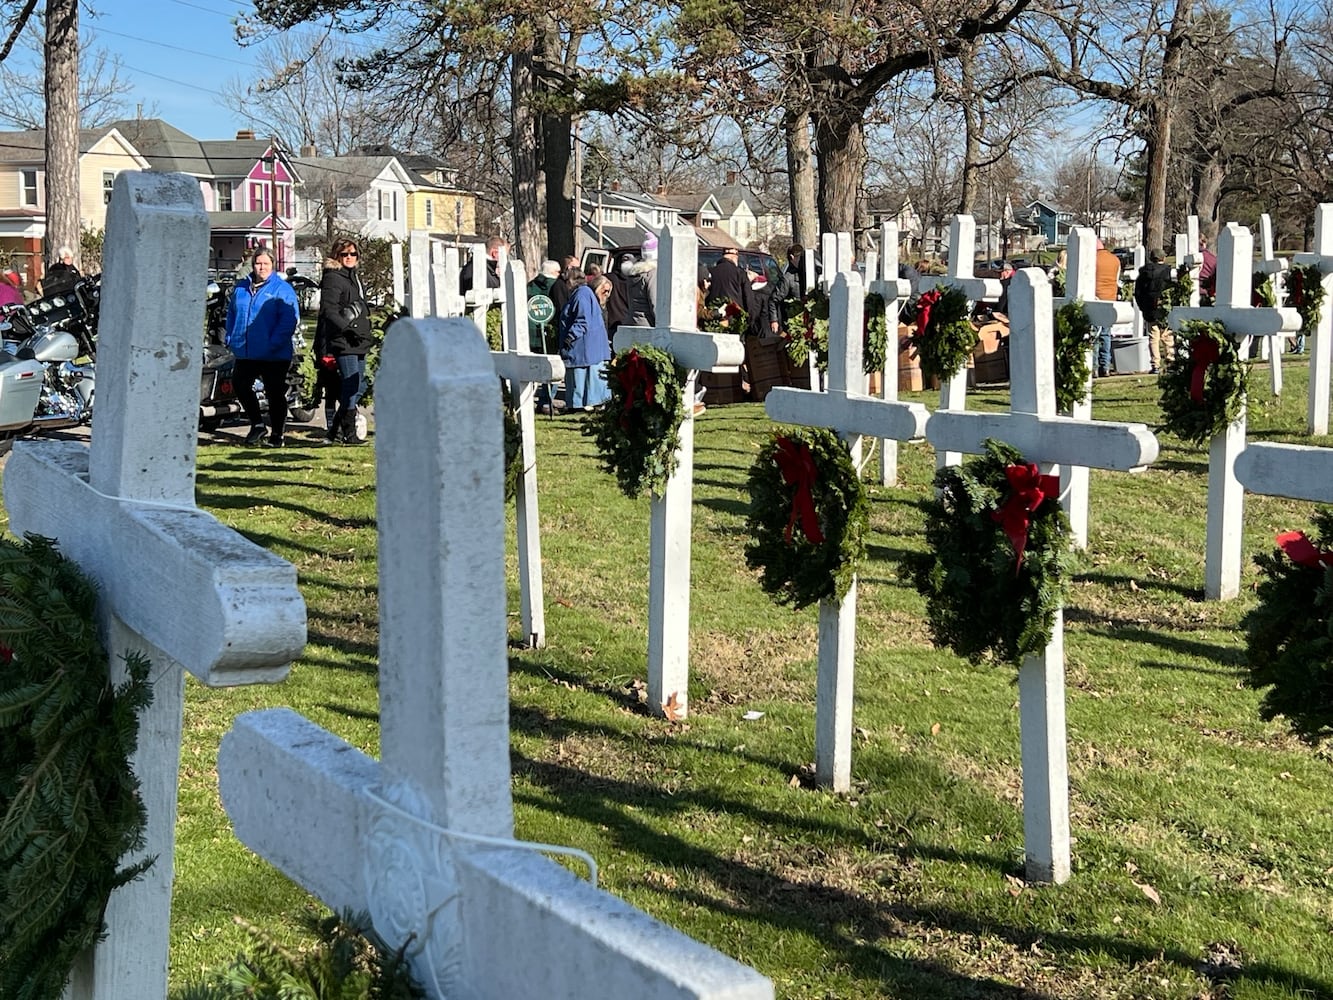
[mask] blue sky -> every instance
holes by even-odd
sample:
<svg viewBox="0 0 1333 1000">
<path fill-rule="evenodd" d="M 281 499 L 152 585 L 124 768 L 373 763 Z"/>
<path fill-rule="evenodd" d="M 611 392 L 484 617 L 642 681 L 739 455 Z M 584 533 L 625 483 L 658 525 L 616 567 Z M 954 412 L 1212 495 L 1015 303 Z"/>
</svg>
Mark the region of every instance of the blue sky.
<svg viewBox="0 0 1333 1000">
<path fill-rule="evenodd" d="M 236 44 L 233 21 L 254 9 L 251 4 L 232 0 L 94 0 L 95 18 L 84 8 L 81 14 L 81 33 L 92 38 L 84 43 L 121 59 L 120 77 L 135 88 L 127 98 L 131 116 L 136 104 L 199 139 L 232 138 L 238 128 L 248 127 L 243 118 L 224 109 L 217 97 L 221 85 L 236 78 L 248 79 L 255 71 L 255 51 Z"/>
</svg>

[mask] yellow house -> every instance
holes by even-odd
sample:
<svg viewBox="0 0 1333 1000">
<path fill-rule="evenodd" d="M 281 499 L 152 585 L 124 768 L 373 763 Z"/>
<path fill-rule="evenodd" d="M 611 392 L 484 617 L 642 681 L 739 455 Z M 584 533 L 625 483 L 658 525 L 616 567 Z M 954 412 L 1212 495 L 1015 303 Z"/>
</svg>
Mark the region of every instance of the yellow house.
<svg viewBox="0 0 1333 1000">
<path fill-rule="evenodd" d="M 407 186 L 406 226 L 408 230 L 424 230 L 443 240 L 459 239 L 471 244 L 486 234 L 479 234 L 476 223 L 476 192 L 463 189 L 458 185 L 456 169 L 434 156 L 403 153 L 388 145 L 363 146 L 358 152 L 364 155 L 383 155 L 395 157 L 411 178 Z"/>
<path fill-rule="evenodd" d="M 40 278 L 57 248 L 45 246 L 47 213 L 45 155 L 45 130 L 33 129 L 0 133 L 0 252 L 6 252 L 25 275 L 25 283 L 31 288 Z M 106 210 L 116 174 L 126 169 L 149 170 L 149 162 L 114 128 L 79 130 L 79 190 L 81 227 L 91 231 L 105 228 Z"/>
</svg>

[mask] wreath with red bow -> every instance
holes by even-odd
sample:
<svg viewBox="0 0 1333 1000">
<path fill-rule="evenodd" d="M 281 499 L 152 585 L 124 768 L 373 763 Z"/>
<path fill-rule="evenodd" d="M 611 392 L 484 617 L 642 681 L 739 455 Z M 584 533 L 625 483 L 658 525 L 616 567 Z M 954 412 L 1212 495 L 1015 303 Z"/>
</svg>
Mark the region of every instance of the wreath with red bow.
<svg viewBox="0 0 1333 1000">
<path fill-rule="evenodd" d="M 822 373 L 828 370 L 828 345 L 830 310 L 830 301 L 823 289 L 817 287 L 808 293 L 799 310 L 788 318 L 783 333 L 789 358 L 796 364 L 805 365 L 809 353 L 814 352 L 817 367 Z M 865 374 L 882 372 L 887 358 L 888 341 L 886 300 L 878 292 L 865 295 L 863 319 L 863 354 L 862 367 Z"/>
<path fill-rule="evenodd" d="M 727 299 L 716 298 L 707 301 L 698 314 L 698 327 L 702 332 L 719 333 L 731 333 L 743 337 L 749 332 L 749 315 L 740 305 Z"/>
<path fill-rule="evenodd" d="M 1241 358 L 1233 340 L 1220 322 L 1193 320 L 1184 323 L 1176 335 L 1174 356 L 1161 373 L 1159 380 L 1160 403 L 1164 416 L 1161 428 L 1187 441 L 1201 445 L 1223 430 L 1240 415 L 1244 406 L 1249 368 Z"/>
<path fill-rule="evenodd" d="M 746 524 L 751 537 L 745 551 L 747 566 L 761 571 L 761 587 L 778 602 L 802 608 L 826 598 L 841 600 L 846 594 L 864 557 L 870 506 L 846 445 L 832 432 L 825 429 L 786 429 L 776 431 L 749 471 L 750 508 Z"/>
<path fill-rule="evenodd" d="M 646 345 L 637 345 L 608 361 L 606 369 L 611 398 L 585 426 L 584 433 L 593 436 L 604 468 L 615 475 L 620 488 L 627 497 L 636 498 L 646 491 L 662 496 L 668 479 L 676 467 L 681 425 L 685 417 L 683 386 L 686 376 L 668 353 Z"/>
<path fill-rule="evenodd" d="M 964 292 L 956 287 L 947 285 L 934 288 L 922 294 L 917 301 L 916 330 L 909 340 L 918 355 L 923 376 L 928 379 L 937 376 L 942 382 L 953 378 L 972 355 L 979 339 L 978 334 L 969 317 L 970 304 Z"/>
<path fill-rule="evenodd" d="M 1019 665 L 1025 655 L 1041 653 L 1051 639 L 1056 618 L 1069 589 L 1075 558 L 1070 542 L 1068 521 L 1060 506 L 1058 478 L 1042 475 L 1010 445 L 987 439 L 984 454 L 935 473 L 935 497 L 923 502 L 927 551 L 906 557 L 904 569 L 926 601 L 927 620 L 932 640 L 974 663 L 987 659 Z"/>
<path fill-rule="evenodd" d="M 1319 508 L 1312 515 L 1317 534 L 1314 541 L 1298 530 L 1276 535 L 1277 550 L 1254 557 L 1263 577 L 1257 586 L 1258 605 L 1242 618 L 1252 688 L 1268 688 L 1260 707 L 1264 719 L 1284 715 L 1295 733 L 1313 744 L 1333 735 L 1333 549 L 1333 509 Z"/>
<path fill-rule="evenodd" d="M 1316 265 L 1292 264 L 1286 277 L 1287 304 L 1300 312 L 1302 323 L 1299 333 L 1309 336 L 1315 334 L 1319 322 L 1322 303 L 1325 295 L 1320 268 Z"/>
</svg>

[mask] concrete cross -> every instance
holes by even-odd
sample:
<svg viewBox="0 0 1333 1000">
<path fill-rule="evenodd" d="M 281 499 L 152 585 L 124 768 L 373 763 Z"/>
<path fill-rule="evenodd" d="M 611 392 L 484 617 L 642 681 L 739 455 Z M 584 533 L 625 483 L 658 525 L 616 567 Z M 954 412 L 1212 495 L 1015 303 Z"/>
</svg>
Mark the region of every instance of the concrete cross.
<svg viewBox="0 0 1333 1000">
<path fill-rule="evenodd" d="M 1310 356 L 1310 371 L 1307 425 L 1307 433 L 1321 437 L 1329 432 L 1330 358 L 1333 354 L 1333 288 L 1333 204 L 1323 203 L 1316 208 L 1314 252 L 1296 254 L 1295 262 L 1305 267 L 1314 266 L 1319 269 L 1324 296 L 1317 328 L 1306 341 Z"/>
<path fill-rule="evenodd" d="M 826 393 L 780 386 L 769 393 L 764 405 L 769 418 L 782 423 L 834 429 L 851 451 L 853 463 L 859 465 L 860 437 L 866 434 L 895 442 L 923 437 L 928 413 L 921 404 L 873 399 L 864 393 L 863 352 L 863 318 L 864 296 L 860 276 L 854 270 L 837 274 L 831 295 L 829 335 L 829 381 Z M 819 611 L 819 652 L 816 713 L 816 782 L 841 793 L 850 790 L 856 613 L 856 580 L 840 602 L 830 598 L 821 600 Z"/>
<path fill-rule="evenodd" d="M 244 713 L 223 739 L 218 764 L 220 794 L 240 840 L 334 909 L 366 910 L 391 949 L 403 948 L 429 997 L 509 1000 L 516 997 L 771 1000 L 774 987 L 757 973 L 687 938 L 514 843 L 509 754 L 500 407 L 492 358 L 462 318 L 401 321 L 385 345 L 377 438 L 380 628 L 380 759 L 379 763 L 288 709 Z"/>
<path fill-rule="evenodd" d="M 1236 341 L 1241 357 L 1247 356 L 1251 337 L 1281 335 L 1300 328 L 1300 314 L 1293 308 L 1251 308 L 1253 237 L 1248 229 L 1231 222 L 1219 234 L 1217 279 L 1215 303 L 1212 307 L 1173 307 L 1167 321 L 1176 332 L 1189 320 L 1220 321 Z M 1243 406 L 1239 415 L 1223 432 L 1213 436 L 1209 446 L 1209 479 L 1206 536 L 1205 599 L 1226 600 L 1238 595 L 1242 552 L 1243 492 L 1234 474 L 1235 459 L 1245 444 L 1246 416 Z"/>
<path fill-rule="evenodd" d="M 466 266 L 471 273 L 471 287 L 463 296 L 465 311 L 485 336 L 486 332 L 487 315 L 491 306 L 502 303 L 504 295 L 503 280 L 500 288 L 490 288 L 488 284 L 487 253 L 486 244 L 480 243 L 471 245 L 471 257 Z M 503 276 L 507 263 L 507 251 L 502 247 L 498 260 L 499 273 Z M 436 307 L 441 306 L 441 296 L 437 293 Z"/>
<path fill-rule="evenodd" d="M 1254 493 L 1326 504 L 1333 503 L 1333 448 L 1262 442 L 1248 444 L 1237 457 L 1235 467 L 1236 477 L 1246 490 Z"/>
<path fill-rule="evenodd" d="M 936 410 L 927 421 L 926 436 L 937 449 L 951 448 L 978 454 L 989 437 L 1017 447 L 1026 461 L 1037 463 L 1044 474 L 1055 474 L 1056 466 L 1095 459 L 1093 467 L 1119 471 L 1139 471 L 1157 458 L 1157 441 L 1146 425 L 1065 418 L 1056 415 L 1052 339 L 1053 314 L 1049 280 L 1042 270 L 1030 267 L 1017 273 L 1010 286 L 1012 412 L 994 414 Z M 1066 746 L 1062 612 L 1057 614 L 1051 640 L 1042 654 L 1026 656 L 1019 670 L 1019 687 L 1026 869 L 1029 881 L 1065 882 L 1070 872 L 1067 753 Z"/>
<path fill-rule="evenodd" d="M 433 242 L 431 247 L 430 268 L 430 279 L 432 314 L 437 317 L 463 316 L 465 312 L 465 299 L 458 291 L 461 270 L 458 248 Z"/>
<path fill-rule="evenodd" d="M 1187 233 L 1175 235 L 1175 255 L 1177 263 L 1177 275 L 1183 269 L 1189 273 L 1191 278 L 1191 291 L 1189 307 L 1198 307 L 1200 303 L 1200 282 L 1199 278 L 1203 260 L 1200 250 L 1199 221 L 1196 215 L 1187 216 Z"/>
<path fill-rule="evenodd" d="M 408 269 L 410 281 L 410 315 L 415 318 L 422 318 L 433 314 L 431 293 L 432 285 L 430 270 L 431 242 L 428 230 L 412 230 L 409 234 L 409 256 Z"/>
<path fill-rule="evenodd" d="M 670 702 L 672 716 L 682 719 L 687 712 L 689 664 L 688 658 L 694 423 L 692 405 L 698 371 L 734 372 L 744 358 L 743 339 L 733 334 L 702 333 L 697 330 L 697 277 L 698 241 L 692 229 L 667 226 L 659 233 L 659 264 L 657 271 L 656 316 L 666 324 L 653 328 L 620 325 L 612 342 L 617 353 L 641 344 L 668 352 L 687 373 L 683 391 L 685 417 L 681 426 L 676 468 L 667 482 L 662 497 L 654 494 L 650 501 L 650 561 L 647 693 L 651 710 L 664 715 Z"/>
<path fill-rule="evenodd" d="M 883 254 L 871 253 L 867 255 L 866 272 L 868 279 L 868 294 L 879 294 L 884 301 L 886 344 L 880 396 L 885 401 L 896 402 L 898 398 L 899 326 L 899 309 L 912 293 L 911 282 L 898 277 L 899 255 L 899 234 L 896 222 L 886 222 L 881 225 L 879 244 Z M 880 484 L 887 486 L 896 486 L 898 478 L 898 440 L 886 438 L 880 440 Z"/>
<path fill-rule="evenodd" d="M 821 234 L 821 268 L 816 283 L 813 254 L 805 253 L 804 260 L 808 289 L 819 288 L 826 296 L 830 294 L 834 278 L 840 271 L 852 269 L 854 265 L 851 233 L 836 233 L 826 232 Z M 827 381 L 824 373 L 819 370 L 816 352 L 808 352 L 807 361 L 810 387 L 823 391 Z"/>
<path fill-rule="evenodd" d="M 1271 279 L 1276 305 L 1281 308 L 1285 303 L 1285 273 L 1288 268 L 1288 260 L 1275 257 L 1271 218 L 1267 212 L 1260 215 L 1260 232 L 1261 258 L 1255 267 L 1256 271 L 1265 274 Z M 1281 356 L 1284 352 L 1286 337 L 1264 338 L 1261 342 L 1261 357 L 1270 361 L 1271 388 L 1274 396 L 1280 396 L 1282 389 L 1282 377 Z"/>
<path fill-rule="evenodd" d="M 406 275 L 404 266 L 403 251 L 403 244 L 395 241 L 389 244 L 391 269 L 392 291 L 395 309 L 400 312 L 407 303 Z"/>
<path fill-rule="evenodd" d="M 209 225 L 197 180 L 184 174 L 118 173 L 109 206 L 98 365 L 104 377 L 90 447 L 80 442 L 38 441 L 16 443 L 2 481 L 10 528 L 16 535 L 32 532 L 57 539 L 61 551 L 97 584 L 101 633 L 117 681 L 123 676 L 122 654 L 139 649 L 152 661 L 153 703 L 143 714 L 134 766 L 148 818 L 147 843 L 137 857 L 157 856 L 145 876 L 113 893 L 105 917 L 109 935 L 77 964 L 65 996 L 70 1000 L 165 997 L 185 669 L 210 687 L 280 681 L 306 642 L 306 614 L 293 567 L 194 507 L 203 293 L 200 277 L 207 268 Z"/>
<path fill-rule="evenodd" d="M 510 260 L 503 276 L 506 292 L 503 313 L 504 352 L 491 352 L 497 374 L 510 382 L 510 401 L 520 428 L 523 470 L 516 494 L 517 546 L 521 604 L 521 624 L 526 644 L 534 648 L 545 646 L 544 605 L 536 468 L 535 399 L 537 386 L 564 379 L 565 363 L 557 356 L 533 353 L 530 348 L 526 303 L 526 272 L 522 262 Z"/>
<path fill-rule="evenodd" d="M 1132 322 L 1133 306 L 1127 302 L 1096 299 L 1096 282 L 1097 236 L 1091 228 L 1075 227 L 1070 234 L 1067 248 L 1066 283 L 1065 297 L 1053 299 L 1053 309 L 1058 310 L 1068 303 L 1079 301 L 1087 314 L 1096 335 L 1098 328 L 1111 328 Z M 1061 498 L 1070 522 L 1073 541 L 1077 548 L 1086 548 L 1088 523 L 1089 469 L 1082 465 L 1066 465 L 1061 468 Z M 1085 420 L 1092 419 L 1092 382 L 1090 378 L 1084 398 L 1074 404 L 1070 416 Z M 1095 370 L 1095 344 L 1085 352 L 1085 359 L 1090 371 Z"/>
<path fill-rule="evenodd" d="M 971 308 L 978 301 L 995 302 L 1001 297 L 1002 287 L 999 279 L 982 279 L 974 276 L 975 219 L 970 215 L 955 215 L 950 224 L 949 262 L 946 277 L 926 276 L 921 279 L 919 290 L 923 293 L 937 287 L 952 287 L 960 289 L 968 299 L 970 316 Z M 967 373 L 965 365 L 950 379 L 942 385 L 939 409 L 950 411 L 964 411 L 966 401 Z M 953 451 L 937 452 L 937 467 L 955 466 L 961 462 L 961 454 Z"/>
</svg>

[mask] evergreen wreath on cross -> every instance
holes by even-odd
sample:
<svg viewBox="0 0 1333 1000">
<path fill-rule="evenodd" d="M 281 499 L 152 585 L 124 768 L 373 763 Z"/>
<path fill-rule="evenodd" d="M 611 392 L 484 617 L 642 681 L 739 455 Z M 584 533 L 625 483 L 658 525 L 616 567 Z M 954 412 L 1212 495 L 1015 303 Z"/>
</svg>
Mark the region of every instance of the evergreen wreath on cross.
<svg viewBox="0 0 1333 1000">
<path fill-rule="evenodd" d="M 1262 576 L 1257 588 L 1258 604 L 1241 619 L 1250 671 L 1249 686 L 1268 689 L 1259 708 L 1264 719 L 1285 715 L 1294 733 L 1313 744 L 1333 735 L 1333 549 L 1333 510 L 1319 507 L 1314 513 L 1315 539 L 1297 530 L 1276 535 L 1277 549 L 1254 557 Z"/>
<path fill-rule="evenodd" d="M 645 345 L 638 345 L 617 355 L 605 366 L 612 398 L 594 414 L 582 432 L 594 437 L 605 470 L 615 475 L 621 491 L 630 498 L 636 498 L 646 491 L 661 496 L 676 465 L 681 426 L 685 418 L 684 392 L 685 372 L 677 367 L 671 355 L 659 349 Z"/>
<path fill-rule="evenodd" d="M 923 376 L 927 379 L 937 377 L 943 382 L 953 378 L 971 356 L 979 340 L 978 332 L 969 319 L 969 302 L 965 293 L 957 287 L 947 285 L 934 288 L 922 294 L 917 301 L 916 331 L 909 339 L 919 358 Z"/>
<path fill-rule="evenodd" d="M 1060 411 L 1068 412 L 1086 396 L 1092 374 L 1088 362 L 1088 352 L 1095 334 L 1082 300 L 1064 304 L 1054 315 L 1055 336 L 1054 341 L 1055 383 L 1057 407 Z"/>
<path fill-rule="evenodd" d="M 501 385 L 503 413 L 503 437 L 505 468 L 504 481 L 504 499 L 507 504 L 516 497 L 518 486 L 523 471 L 522 438 L 521 428 L 511 393 L 505 380 L 501 379 Z"/>
<path fill-rule="evenodd" d="M 1174 282 L 1164 287 L 1160 301 L 1162 306 L 1168 309 L 1175 306 L 1188 306 L 1193 295 L 1194 285 L 1191 273 L 1187 268 L 1179 267 Z"/>
<path fill-rule="evenodd" d="M 817 367 L 822 373 L 828 370 L 828 344 L 830 309 L 830 298 L 820 286 L 809 292 L 800 304 L 800 311 L 789 316 L 783 333 L 789 358 L 798 365 L 805 364 L 809 353 L 814 352 Z M 862 368 L 865 374 L 882 372 L 887 358 L 888 347 L 886 305 L 884 297 L 878 293 L 868 293 L 864 301 Z"/>
<path fill-rule="evenodd" d="M 1302 323 L 1299 333 L 1308 336 L 1315 335 L 1320 318 L 1322 304 L 1325 296 L 1320 269 L 1316 264 L 1306 265 L 1292 264 L 1289 270 L 1286 284 L 1287 290 L 1287 304 L 1300 312 Z"/>
<path fill-rule="evenodd" d="M 29 534 L 22 543 L 0 539 L 0 780 L 0 995 L 10 1000 L 59 1000 L 76 958 L 104 935 L 103 919 L 110 892 L 138 878 L 154 861 L 150 858 L 120 869 L 121 858 L 143 847 L 146 812 L 129 762 L 138 742 L 139 713 L 151 703 L 150 663 L 138 653 L 125 654 L 126 680 L 114 687 L 108 679 L 108 657 L 97 636 L 95 589 L 73 564 L 60 555 L 51 539 Z"/>
<path fill-rule="evenodd" d="M 698 316 L 698 327 L 702 332 L 734 334 L 743 338 L 749 331 L 749 315 L 740 305 L 728 299 L 716 298 L 707 301 Z"/>
<path fill-rule="evenodd" d="M 1271 275 L 1265 272 L 1257 271 L 1252 276 L 1252 282 L 1251 307 L 1258 308 L 1273 308 L 1277 306 L 1276 291 Z"/>
<path fill-rule="evenodd" d="M 926 600 L 927 620 L 932 641 L 975 663 L 988 659 L 1018 666 L 1025 655 L 1041 654 L 1053 635 L 1056 616 L 1067 595 L 1075 561 L 1067 518 L 1060 506 L 1058 478 L 1043 475 L 1012 446 L 990 439 L 984 442 L 985 453 L 954 467 L 941 468 L 934 477 L 935 497 L 924 502 L 926 551 L 908 556 L 903 563 L 906 574 Z"/>
<path fill-rule="evenodd" d="M 1202 444 L 1223 430 L 1241 414 L 1245 401 L 1249 369 L 1222 323 L 1215 321 L 1190 320 L 1182 325 L 1176 338 L 1174 355 L 1159 376 L 1160 402 L 1164 418 L 1161 428 L 1188 442 Z"/>
<path fill-rule="evenodd" d="M 826 598 L 841 600 L 846 594 L 864 557 L 870 505 L 846 445 L 829 429 L 779 429 L 761 450 L 748 475 L 750 507 L 746 525 L 751 538 L 745 549 L 747 566 L 761 571 L 761 587 L 778 602 L 802 608 Z"/>
</svg>

